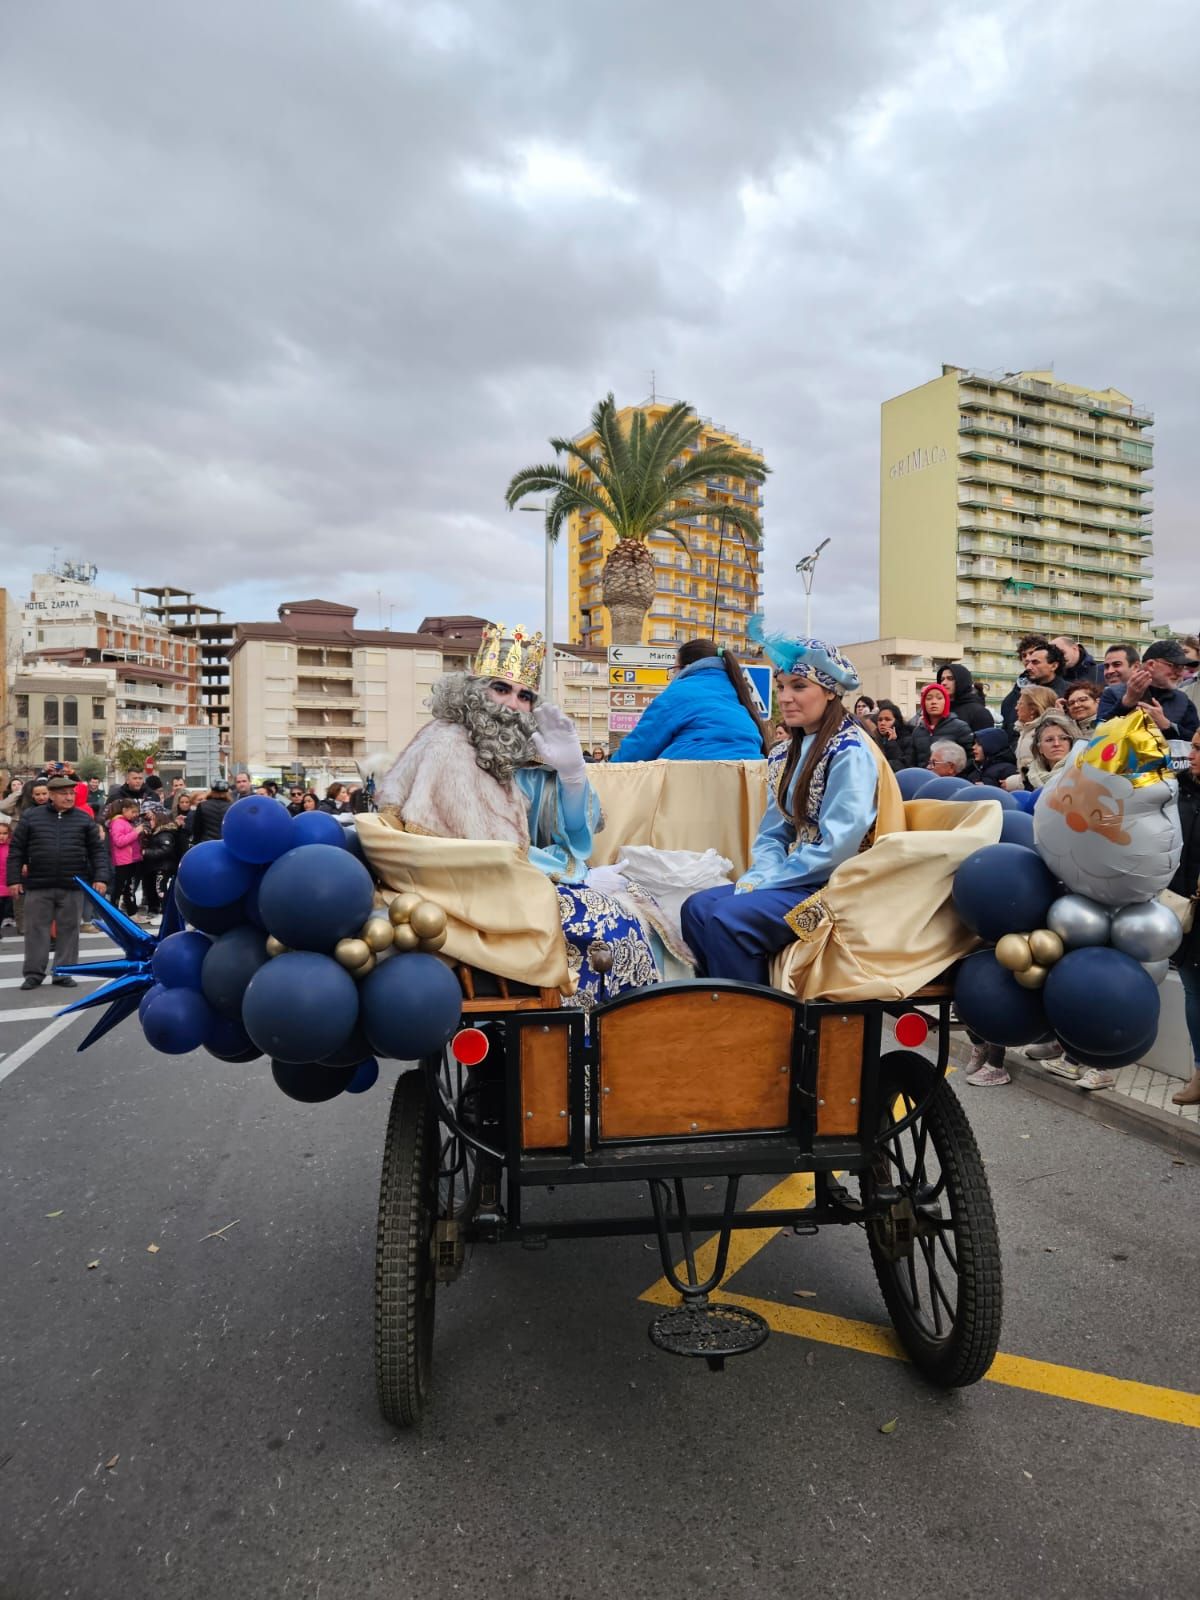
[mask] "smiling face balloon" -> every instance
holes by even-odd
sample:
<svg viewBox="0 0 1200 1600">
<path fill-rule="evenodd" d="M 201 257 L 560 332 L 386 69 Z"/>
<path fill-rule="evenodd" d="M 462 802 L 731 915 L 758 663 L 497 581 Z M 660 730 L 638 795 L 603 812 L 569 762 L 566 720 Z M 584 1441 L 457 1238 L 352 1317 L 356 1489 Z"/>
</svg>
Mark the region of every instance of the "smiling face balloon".
<svg viewBox="0 0 1200 1600">
<path fill-rule="evenodd" d="M 1041 792 L 1034 814 L 1035 841 L 1044 860 L 1070 890 L 1106 905 L 1119 906 L 1147 901 L 1168 885 L 1178 866 L 1181 850 L 1176 784 L 1170 772 L 1169 752 L 1157 729 L 1140 708 L 1127 716 L 1109 720 L 1078 744 Z"/>
</svg>

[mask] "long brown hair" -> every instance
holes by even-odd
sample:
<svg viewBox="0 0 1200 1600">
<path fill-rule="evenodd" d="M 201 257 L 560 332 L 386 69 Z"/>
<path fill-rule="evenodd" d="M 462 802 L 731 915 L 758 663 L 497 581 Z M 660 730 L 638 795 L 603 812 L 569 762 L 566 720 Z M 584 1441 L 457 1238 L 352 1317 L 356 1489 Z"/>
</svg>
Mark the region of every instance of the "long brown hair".
<svg viewBox="0 0 1200 1600">
<path fill-rule="evenodd" d="M 818 762 L 841 725 L 846 715 L 844 701 L 835 695 L 827 704 L 797 781 L 791 816 L 794 825 L 798 831 L 807 820 L 807 805 L 812 778 Z M 800 752 L 805 732 L 800 726 L 790 730 L 791 746 L 786 758 L 778 793 L 781 810 L 786 800 L 789 785 L 800 759 Z"/>
<path fill-rule="evenodd" d="M 764 756 L 768 754 L 774 742 L 769 733 L 767 724 L 759 714 L 753 702 L 744 672 L 730 650 L 716 645 L 711 639 L 697 638 L 682 643 L 677 653 L 677 669 L 681 670 L 702 659 L 719 656 L 740 703 L 752 720 L 758 733 Z"/>
</svg>

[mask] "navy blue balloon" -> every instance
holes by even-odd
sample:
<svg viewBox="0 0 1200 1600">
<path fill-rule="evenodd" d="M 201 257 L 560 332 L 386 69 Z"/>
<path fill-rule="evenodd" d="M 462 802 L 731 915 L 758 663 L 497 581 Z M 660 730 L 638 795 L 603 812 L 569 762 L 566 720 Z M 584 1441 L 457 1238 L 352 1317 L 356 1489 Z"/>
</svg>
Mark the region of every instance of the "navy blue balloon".
<svg viewBox="0 0 1200 1600">
<path fill-rule="evenodd" d="M 205 1047 L 215 1058 L 232 1063 L 244 1063 L 258 1058 L 263 1053 L 252 1041 L 240 1021 L 217 1016 L 209 1032 Z"/>
<path fill-rule="evenodd" d="M 336 1067 L 355 1066 L 373 1054 L 373 1048 L 367 1036 L 363 1023 L 360 1008 L 360 1015 L 347 1039 L 337 1050 L 330 1052 L 321 1058 L 322 1064 Z"/>
<path fill-rule="evenodd" d="M 377 1082 L 379 1075 L 379 1066 L 377 1061 L 373 1056 L 359 1063 L 350 1082 L 347 1086 L 345 1092 L 353 1094 L 365 1093 Z"/>
<path fill-rule="evenodd" d="M 903 798 L 907 800 L 915 798 L 920 790 L 933 781 L 936 775 L 924 768 L 910 768 L 899 771 L 896 775 L 897 783 Z"/>
<path fill-rule="evenodd" d="M 365 864 L 365 856 L 359 836 L 355 827 L 342 827 L 343 841 L 344 847 L 353 855 Z"/>
<path fill-rule="evenodd" d="M 144 1020 L 145 1011 L 149 1003 L 160 994 L 165 992 L 165 986 L 155 983 L 144 994 L 139 1004 L 138 1011 L 139 1022 Z"/>
<path fill-rule="evenodd" d="M 919 797 L 924 799 L 951 800 L 961 798 L 973 798 L 974 786 L 958 776 L 936 776 L 920 790 Z M 960 794 L 963 790 L 972 791 L 970 795 Z"/>
<path fill-rule="evenodd" d="M 346 1042 L 358 1018 L 359 994 L 353 977 L 332 958 L 305 951 L 290 951 L 268 962 L 255 973 L 246 989 L 242 1007 L 242 1021 L 252 1040 L 266 1053 L 279 1060 L 295 1063 L 310 1063 L 330 1054 Z"/>
<path fill-rule="evenodd" d="M 956 802 L 968 803 L 975 802 L 993 802 L 1006 811 L 1019 812 L 1020 808 L 1015 796 L 1004 790 L 985 784 L 972 784 L 950 797 Z"/>
<path fill-rule="evenodd" d="M 200 906 L 190 900 L 176 880 L 173 892 L 180 912 L 186 922 L 211 935 L 218 935 L 244 923 L 244 899 L 227 906 L 214 907 Z"/>
<path fill-rule="evenodd" d="M 1020 809 L 1031 816 L 1042 790 L 1032 791 L 1019 790 L 1011 791 Z"/>
<path fill-rule="evenodd" d="M 1001 836 L 1000 842 L 1017 845 L 1036 851 L 1033 818 L 1021 808 L 1016 807 L 1006 811 L 1002 819 Z"/>
<path fill-rule="evenodd" d="M 374 887 L 370 872 L 341 845 L 312 844 L 289 851 L 268 868 L 258 891 L 258 907 L 269 932 L 291 950 L 330 951 L 341 938 L 358 935 L 373 905 Z M 312 1051 L 305 1060 L 326 1052 Z"/>
<path fill-rule="evenodd" d="M 333 814 L 319 811 L 300 811 L 291 821 L 291 847 L 321 843 L 345 848 L 344 830 Z"/>
<path fill-rule="evenodd" d="M 201 932 L 183 931 L 168 936 L 157 944 L 151 959 L 151 966 L 156 983 L 168 988 L 188 988 L 199 991 L 201 987 L 201 970 L 205 959 L 212 947 L 210 940 Z"/>
<path fill-rule="evenodd" d="M 310 1062 L 294 1063 L 272 1060 L 271 1071 L 275 1082 L 285 1095 L 299 1102 L 311 1104 L 331 1100 L 348 1088 L 357 1071 L 357 1067 L 333 1068 Z"/>
<path fill-rule="evenodd" d="M 1049 1026 L 1039 990 L 1028 990 L 1016 983 L 1012 973 L 1000 965 L 991 950 L 973 953 L 960 966 L 955 982 L 954 1007 L 960 1020 L 986 1042 L 998 1045 L 1015 1045 L 1031 1043 L 1045 1037 Z"/>
<path fill-rule="evenodd" d="M 166 989 L 146 1005 L 142 1026 L 147 1042 L 155 1049 L 165 1054 L 187 1054 L 205 1044 L 216 1019 L 214 1014 L 198 990 L 189 988 Z"/>
<path fill-rule="evenodd" d="M 219 936 L 209 947 L 203 963 L 200 986 L 208 1002 L 220 1016 L 241 1021 L 244 992 L 253 976 L 268 960 L 265 935 L 258 928 L 243 925 Z"/>
<path fill-rule="evenodd" d="M 1044 1006 L 1049 1022 L 1071 1056 L 1090 1064 L 1109 1065 L 1137 1060 L 1151 1048 L 1157 1035 L 1160 1009 L 1160 991 L 1140 963 L 1110 946 L 1092 946 L 1069 951 L 1049 971 L 1043 991 Z"/>
<path fill-rule="evenodd" d="M 959 915 L 971 930 L 992 943 L 1008 933 L 1031 931 L 1045 926 L 1046 915 L 1058 892 L 1055 878 L 1037 853 L 1015 844 L 999 843 L 975 851 L 958 866 L 953 883 L 953 900 Z"/>
<path fill-rule="evenodd" d="M 258 892 L 261 881 L 261 877 L 245 895 L 240 903 L 241 910 L 244 920 L 265 933 L 266 929 L 258 903 Z"/>
<path fill-rule="evenodd" d="M 293 846 L 292 819 L 287 809 L 267 795 L 248 795 L 229 807 L 223 820 L 221 838 L 228 848 L 239 860 L 254 865 L 266 865 Z"/>
<path fill-rule="evenodd" d="M 398 955 L 376 967 L 360 984 L 362 1017 L 375 1054 L 410 1061 L 439 1054 L 458 1028 L 462 1012 L 462 995 L 455 973 L 434 955 L 412 953 Z"/>
<path fill-rule="evenodd" d="M 199 906 L 214 907 L 226 906 L 241 899 L 255 881 L 257 874 L 252 866 L 239 859 L 222 840 L 208 840 L 194 846 L 185 853 L 179 865 L 178 880 L 189 900 Z"/>
</svg>

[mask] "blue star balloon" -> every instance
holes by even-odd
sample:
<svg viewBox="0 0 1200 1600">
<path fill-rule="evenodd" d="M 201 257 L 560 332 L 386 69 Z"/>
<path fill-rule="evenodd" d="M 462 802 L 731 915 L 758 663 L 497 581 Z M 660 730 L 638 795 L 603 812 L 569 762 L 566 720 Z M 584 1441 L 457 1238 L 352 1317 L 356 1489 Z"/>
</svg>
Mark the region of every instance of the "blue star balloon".
<svg viewBox="0 0 1200 1600">
<path fill-rule="evenodd" d="M 73 976 L 105 976 L 112 980 L 63 1008 L 59 1016 L 106 1004 L 109 1009 L 77 1046 L 77 1052 L 84 1051 L 136 1010 L 143 996 L 155 981 L 151 965 L 153 954 L 160 940 L 182 930 L 185 925 L 172 893 L 168 894 L 158 935 L 144 929 L 82 879 L 76 878 L 76 882 L 91 904 L 93 917 L 122 949 L 123 957 L 56 967 L 56 973 Z"/>
</svg>

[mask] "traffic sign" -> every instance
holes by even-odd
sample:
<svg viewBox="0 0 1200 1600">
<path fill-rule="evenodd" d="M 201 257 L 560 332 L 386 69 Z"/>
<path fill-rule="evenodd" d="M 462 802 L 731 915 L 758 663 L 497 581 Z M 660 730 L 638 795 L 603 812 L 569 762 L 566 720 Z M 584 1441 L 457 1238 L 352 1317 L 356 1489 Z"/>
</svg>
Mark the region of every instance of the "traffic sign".
<svg viewBox="0 0 1200 1600">
<path fill-rule="evenodd" d="M 645 710 L 657 696 L 653 691 L 619 690 L 613 689 L 610 695 L 610 705 L 613 710 Z"/>
<path fill-rule="evenodd" d="M 634 711 L 611 710 L 609 716 L 609 731 L 615 733 L 627 733 L 633 730 L 639 719 L 641 713 Z"/>
<path fill-rule="evenodd" d="M 767 665 L 750 665 L 742 664 L 742 669 L 748 684 L 752 699 L 760 716 L 766 718 L 770 716 L 772 668 Z"/>
<path fill-rule="evenodd" d="M 614 666 L 609 666 L 609 683 L 614 688 L 652 686 L 660 688 L 665 687 L 670 681 L 670 672 L 663 668 Z"/>
<path fill-rule="evenodd" d="M 656 667 L 673 668 L 677 658 L 677 647 L 669 646 L 613 645 L 608 647 L 607 657 L 610 666 L 642 667 Z"/>
</svg>

